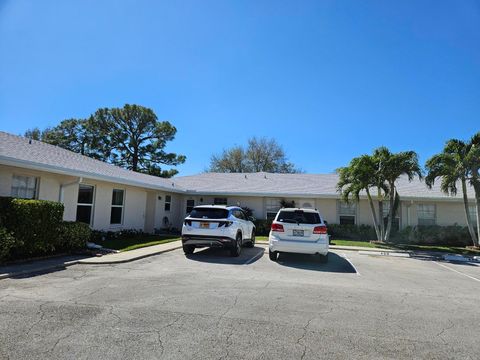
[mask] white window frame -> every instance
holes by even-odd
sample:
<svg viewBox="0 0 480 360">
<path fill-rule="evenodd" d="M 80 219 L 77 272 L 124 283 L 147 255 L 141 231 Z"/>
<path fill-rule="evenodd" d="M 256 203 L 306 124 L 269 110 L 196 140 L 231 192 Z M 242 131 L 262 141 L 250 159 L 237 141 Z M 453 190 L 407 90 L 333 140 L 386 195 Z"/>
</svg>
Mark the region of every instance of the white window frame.
<svg viewBox="0 0 480 360">
<path fill-rule="evenodd" d="M 90 222 L 89 225 L 93 227 L 94 219 L 95 206 L 96 190 L 96 186 L 91 184 L 84 183 L 80 183 L 79 186 L 79 190 L 81 185 L 82 186 L 87 186 L 93 188 L 92 200 L 92 204 L 84 203 L 79 203 L 78 200 L 78 193 L 77 196 L 76 215 L 75 219 L 76 217 L 77 219 L 78 206 L 90 206 L 91 208 Z"/>
<path fill-rule="evenodd" d="M 171 212 L 172 204 L 172 196 L 170 195 L 165 195 L 164 211 L 167 212 Z M 167 210 L 167 204 L 169 205 L 168 208 L 169 207 Z M 169 198 L 169 201 L 166 200 Z"/>
<path fill-rule="evenodd" d="M 280 198 L 266 198 L 265 203 L 265 218 L 267 219 L 269 218 L 269 214 L 273 214 L 272 220 L 273 220 L 278 212 L 282 207 L 281 203 L 282 199 Z"/>
<path fill-rule="evenodd" d="M 29 175 L 21 174 L 13 174 L 12 178 L 11 189 L 11 196 L 16 198 L 29 199 L 38 199 L 39 187 L 39 177 Z M 34 179 L 35 182 L 33 191 L 34 191 L 33 197 L 20 196 L 18 195 L 19 191 L 19 190 L 23 190 L 23 192 L 31 191 L 33 189 L 26 187 L 22 187 L 14 186 L 15 178 L 23 178 L 27 179 L 27 185 L 28 183 L 28 179 Z M 15 195 L 14 193 L 14 189 L 17 189 Z"/>
<path fill-rule="evenodd" d="M 110 212 L 110 226 L 113 227 L 118 226 L 122 226 L 124 222 L 125 203 L 126 195 L 126 191 L 125 189 L 117 188 L 113 188 L 112 191 L 112 198 L 111 209 L 114 208 L 122 208 L 121 217 L 120 223 L 112 223 L 112 216 Z M 113 202 L 113 195 L 114 191 L 121 191 L 123 192 L 122 201 L 122 205 L 114 205 Z"/>
<path fill-rule="evenodd" d="M 356 225 L 357 224 L 358 214 L 358 206 L 357 202 L 353 202 L 353 201 L 347 204 L 347 203 L 341 200 L 337 200 L 337 222 L 338 224 L 342 223 L 340 221 L 341 217 L 353 217 L 354 219 L 354 223 L 352 224 Z M 353 207 L 353 211 L 344 211 L 344 210 L 345 205 L 346 206 L 352 209 Z"/>
<path fill-rule="evenodd" d="M 421 204 L 417 204 L 417 224 L 420 226 L 429 226 L 436 225 L 437 223 L 437 211 L 436 204 L 420 203 Z M 421 211 L 421 207 L 432 207 L 433 209 L 433 217 L 420 217 L 421 214 L 424 213 L 432 212 L 432 211 L 422 210 Z M 421 224 L 422 220 L 424 221 L 427 220 L 433 221 L 433 223 L 425 223 Z"/>
<path fill-rule="evenodd" d="M 213 203 L 215 205 L 228 205 L 228 198 L 226 197 L 215 197 Z"/>
</svg>

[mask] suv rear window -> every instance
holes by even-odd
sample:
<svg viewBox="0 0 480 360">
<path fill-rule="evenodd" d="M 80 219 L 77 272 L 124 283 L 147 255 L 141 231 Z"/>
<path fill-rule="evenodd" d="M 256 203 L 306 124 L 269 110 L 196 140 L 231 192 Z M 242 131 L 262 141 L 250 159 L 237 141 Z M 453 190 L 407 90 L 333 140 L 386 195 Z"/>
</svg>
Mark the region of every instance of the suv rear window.
<svg viewBox="0 0 480 360">
<path fill-rule="evenodd" d="M 208 208 L 195 208 L 191 211 L 190 216 L 191 218 L 210 219 L 223 219 L 228 217 L 228 210 L 224 209 Z"/>
<path fill-rule="evenodd" d="M 313 224 L 317 224 L 321 223 L 320 217 L 318 213 L 309 212 L 305 212 L 301 210 L 295 211 L 280 211 L 280 212 L 276 220 L 280 222 L 291 223 Z"/>
</svg>

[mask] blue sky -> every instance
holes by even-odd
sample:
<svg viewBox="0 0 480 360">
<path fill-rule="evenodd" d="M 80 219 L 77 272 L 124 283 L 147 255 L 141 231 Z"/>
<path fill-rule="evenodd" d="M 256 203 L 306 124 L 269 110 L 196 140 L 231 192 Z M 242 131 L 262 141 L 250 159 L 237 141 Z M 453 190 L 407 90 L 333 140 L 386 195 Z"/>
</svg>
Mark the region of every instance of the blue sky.
<svg viewBox="0 0 480 360">
<path fill-rule="evenodd" d="M 210 155 L 234 144 L 244 144 L 251 135 L 273 137 L 283 145 L 291 161 L 308 173 L 326 173 L 344 165 L 353 157 L 385 144 L 394 151 L 416 149 L 422 162 L 440 149 L 449 137 L 468 138 L 480 129 L 480 0 L 447 1 L 320 1 L 207 1 L 50 1 L 0 0 L 0 130 L 21 134 L 30 127 L 53 126 L 65 118 L 86 117 L 100 107 L 119 107 L 126 103 L 134 103 L 153 108 L 160 120 L 170 120 L 178 129 L 177 137 L 166 149 L 185 154 L 188 162 L 178 167 L 181 175 L 197 173 L 208 167 Z"/>
</svg>

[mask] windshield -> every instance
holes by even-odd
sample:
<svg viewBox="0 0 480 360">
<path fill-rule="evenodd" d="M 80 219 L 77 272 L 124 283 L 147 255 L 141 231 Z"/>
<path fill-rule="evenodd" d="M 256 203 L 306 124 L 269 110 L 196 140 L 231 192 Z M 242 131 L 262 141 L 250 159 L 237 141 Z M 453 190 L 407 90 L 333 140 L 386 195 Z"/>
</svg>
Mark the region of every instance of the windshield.
<svg viewBox="0 0 480 360">
<path fill-rule="evenodd" d="M 228 217 L 228 210 L 224 209 L 214 208 L 195 208 L 191 211 L 190 216 L 190 218 L 211 219 L 223 219 Z"/>
<path fill-rule="evenodd" d="M 315 224 L 321 223 L 320 217 L 318 213 L 309 212 L 305 212 L 301 210 L 295 211 L 281 211 L 278 216 L 277 221 L 281 222 L 290 223 Z"/>
</svg>

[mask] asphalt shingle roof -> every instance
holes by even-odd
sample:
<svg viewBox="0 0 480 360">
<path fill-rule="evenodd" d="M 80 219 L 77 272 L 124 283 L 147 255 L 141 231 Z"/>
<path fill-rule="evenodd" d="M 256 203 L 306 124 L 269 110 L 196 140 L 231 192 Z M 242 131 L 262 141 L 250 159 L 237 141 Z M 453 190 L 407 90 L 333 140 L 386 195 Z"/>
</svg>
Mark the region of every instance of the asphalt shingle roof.
<svg viewBox="0 0 480 360">
<path fill-rule="evenodd" d="M 260 172 L 256 173 L 202 173 L 197 175 L 176 177 L 171 179 L 166 179 L 139 173 L 131 171 L 66 150 L 59 147 L 0 131 L 0 163 L 36 168 L 42 170 L 120 183 L 161 190 L 202 194 L 212 194 L 261 196 L 338 197 L 336 186 L 338 179 L 337 174 L 284 174 Z M 410 183 L 407 178 L 403 177 L 397 183 L 398 191 L 401 197 L 406 198 L 437 199 L 461 199 L 461 190 L 455 197 L 449 196 L 440 191 L 439 180 L 432 189 L 428 189 L 423 181 L 416 179 Z M 473 190 L 469 188 L 469 197 L 473 199 Z"/>
<path fill-rule="evenodd" d="M 176 182 L 183 188 L 196 191 L 200 193 L 223 194 L 242 194 L 280 196 L 314 196 L 337 197 L 336 185 L 338 180 L 338 174 L 289 174 L 267 173 L 262 172 L 258 173 L 205 173 L 191 176 L 177 177 Z M 397 183 L 398 191 L 401 197 L 406 198 L 457 199 L 461 199 L 461 189 L 455 197 L 446 195 L 440 189 L 439 180 L 431 190 L 427 188 L 424 182 L 418 179 L 411 182 L 405 177 L 401 177 Z M 471 188 L 468 196 L 473 199 L 474 194 Z"/>
<path fill-rule="evenodd" d="M 151 188 L 168 189 L 172 191 L 181 191 L 183 190 L 172 185 L 175 179 L 166 179 L 139 173 L 131 171 L 69 151 L 59 147 L 33 140 L 0 131 L 0 162 L 9 160 L 28 165 L 34 165 L 56 173 L 69 173 L 75 176 L 80 176 L 126 184 L 146 187 Z"/>
</svg>

